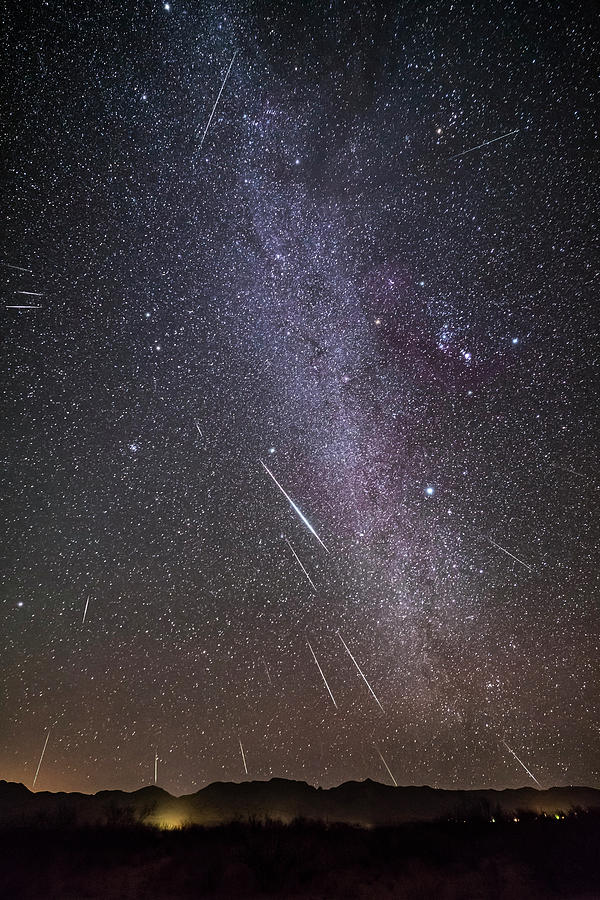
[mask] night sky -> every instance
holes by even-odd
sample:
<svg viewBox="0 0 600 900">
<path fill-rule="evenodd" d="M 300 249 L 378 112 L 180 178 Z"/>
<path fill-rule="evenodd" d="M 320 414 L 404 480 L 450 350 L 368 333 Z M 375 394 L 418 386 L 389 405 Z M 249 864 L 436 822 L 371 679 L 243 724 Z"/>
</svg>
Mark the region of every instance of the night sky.
<svg viewBox="0 0 600 900">
<path fill-rule="evenodd" d="M 599 466 L 597 186 L 600 31 L 592 2 L 386 3 L 39 2 L 4 9 L 1 144 L 6 164 L 1 238 L 3 463 L 0 777 L 31 784 L 51 725 L 36 790 L 135 789 L 153 780 L 156 751 L 159 783 L 174 794 L 194 791 L 212 781 L 288 777 L 326 786 L 368 777 L 391 783 L 382 756 L 398 783 L 467 788 L 536 785 L 509 750 L 517 754 L 541 785 L 600 784 Z"/>
</svg>

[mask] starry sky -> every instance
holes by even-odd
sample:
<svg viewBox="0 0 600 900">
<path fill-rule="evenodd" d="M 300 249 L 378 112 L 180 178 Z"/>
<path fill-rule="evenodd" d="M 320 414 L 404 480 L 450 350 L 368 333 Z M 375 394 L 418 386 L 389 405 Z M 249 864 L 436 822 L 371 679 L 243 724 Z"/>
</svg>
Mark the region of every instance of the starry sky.
<svg viewBox="0 0 600 900">
<path fill-rule="evenodd" d="M 558 2 L 241 2 L 66 2 L 33 0 L 5 11 L 2 144 L 6 166 L 1 250 L 3 463 L 0 777 L 32 784 L 45 738 L 51 730 L 36 790 L 135 789 L 152 781 L 158 754 L 158 783 L 174 793 L 193 792 L 211 781 L 282 776 L 327 786 L 365 777 L 399 783 L 461 788 L 535 786 L 509 747 L 542 785 L 600 784 L 598 560 L 599 409 L 597 208 L 599 30 L 593 4 Z"/>
</svg>

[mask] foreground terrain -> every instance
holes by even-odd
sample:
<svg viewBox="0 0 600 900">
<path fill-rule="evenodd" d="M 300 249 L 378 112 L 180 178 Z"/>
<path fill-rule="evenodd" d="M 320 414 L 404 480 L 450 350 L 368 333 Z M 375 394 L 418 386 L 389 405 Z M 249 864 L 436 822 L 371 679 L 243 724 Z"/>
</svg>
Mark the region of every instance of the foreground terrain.
<svg viewBox="0 0 600 900">
<path fill-rule="evenodd" d="M 116 898 L 123 900 L 185 900 L 195 898 L 263 897 L 378 900 L 384 898 L 452 900 L 482 898 L 542 900 L 561 898 L 584 900 L 600 897 L 600 813 L 573 811 L 560 817 L 529 814 L 491 819 L 476 815 L 466 820 L 364 828 L 298 820 L 287 825 L 269 821 L 242 821 L 210 828 L 195 825 L 166 829 L 125 819 L 102 825 L 75 825 L 58 815 L 57 819 L 4 827 L 1 831 L 0 897 L 78 900 Z"/>
</svg>

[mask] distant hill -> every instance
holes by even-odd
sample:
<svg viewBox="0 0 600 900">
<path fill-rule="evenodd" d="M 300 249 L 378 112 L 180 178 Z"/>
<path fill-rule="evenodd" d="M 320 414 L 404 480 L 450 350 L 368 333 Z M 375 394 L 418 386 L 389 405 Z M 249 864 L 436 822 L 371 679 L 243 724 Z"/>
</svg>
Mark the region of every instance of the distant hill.
<svg viewBox="0 0 600 900">
<path fill-rule="evenodd" d="M 173 827 L 186 823 L 215 825 L 234 820 L 262 819 L 269 818 L 287 822 L 299 817 L 332 823 L 338 822 L 368 826 L 433 820 L 450 817 L 459 819 L 478 815 L 490 820 L 495 814 L 514 815 L 522 811 L 553 815 L 576 808 L 600 809 L 600 790 L 583 787 L 560 787 L 543 790 L 524 788 L 509 790 L 441 790 L 424 786 L 392 787 L 368 780 L 361 782 L 348 782 L 330 789 L 315 788 L 303 782 L 275 778 L 268 781 L 214 783 L 191 795 L 175 797 L 156 786 L 148 786 L 134 792 L 102 791 L 95 794 L 32 792 L 21 784 L 0 781 L 0 826 L 34 821 L 65 824 L 106 822 L 116 824 L 138 821 Z"/>
</svg>

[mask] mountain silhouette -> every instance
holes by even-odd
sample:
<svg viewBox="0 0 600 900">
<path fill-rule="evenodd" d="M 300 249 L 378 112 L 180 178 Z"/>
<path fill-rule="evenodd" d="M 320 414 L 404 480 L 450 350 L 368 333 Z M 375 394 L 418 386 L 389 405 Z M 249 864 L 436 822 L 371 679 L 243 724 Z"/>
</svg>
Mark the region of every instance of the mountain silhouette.
<svg viewBox="0 0 600 900">
<path fill-rule="evenodd" d="M 577 809 L 600 809 L 600 790 L 584 787 L 558 787 L 542 790 L 527 787 L 502 790 L 445 790 L 422 786 L 393 787 L 369 780 L 358 782 L 351 781 L 329 789 L 317 788 L 300 781 L 274 778 L 268 781 L 216 782 L 190 795 L 174 796 L 157 786 L 147 786 L 133 792 L 106 789 L 95 794 L 32 792 L 23 784 L 0 781 L 0 825 L 49 821 L 89 823 L 140 821 L 170 827 L 188 823 L 214 825 L 235 821 L 274 819 L 285 823 L 300 818 L 331 823 L 343 823 L 371 826 L 430 821 L 451 818 L 460 819 L 478 815 L 489 820 L 497 812 L 507 816 L 524 812 L 554 815 Z"/>
</svg>

